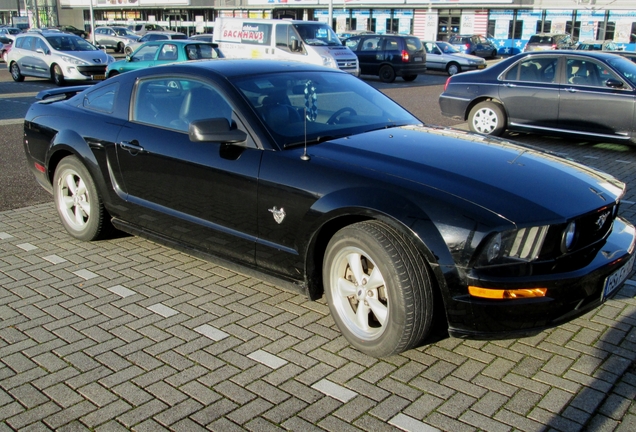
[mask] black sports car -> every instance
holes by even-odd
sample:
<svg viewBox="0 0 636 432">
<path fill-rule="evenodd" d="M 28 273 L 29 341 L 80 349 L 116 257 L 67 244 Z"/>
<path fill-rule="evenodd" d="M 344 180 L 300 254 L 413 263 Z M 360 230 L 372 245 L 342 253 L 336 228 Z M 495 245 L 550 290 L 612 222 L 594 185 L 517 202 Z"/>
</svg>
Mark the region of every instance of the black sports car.
<svg viewBox="0 0 636 432">
<path fill-rule="evenodd" d="M 325 294 L 335 321 L 350 343 L 369 355 L 386 356 L 414 347 L 427 337 L 433 320 L 446 321 L 450 334 L 461 337 L 501 337 L 530 334 L 579 316 L 612 296 L 632 270 L 635 228 L 617 214 L 625 185 L 613 177 L 568 160 L 507 141 L 425 125 L 381 93 L 347 73 L 301 63 L 245 60 L 173 64 L 129 72 L 90 87 L 53 89 L 42 92 L 26 116 L 24 143 L 29 165 L 39 182 L 52 193 L 63 225 L 74 238 L 89 241 L 109 233 L 111 226 L 204 255 L 216 255 L 276 277 L 282 283 L 299 288 L 315 299 Z"/>
<path fill-rule="evenodd" d="M 553 135 L 577 135 L 593 139 L 636 143 L 636 64 L 622 57 L 603 52 L 555 50 L 527 52 L 504 60 L 486 70 L 449 77 L 439 101 L 442 113 L 446 116 L 467 120 L 471 130 L 483 134 L 500 135 L 505 129 Z"/>
</svg>

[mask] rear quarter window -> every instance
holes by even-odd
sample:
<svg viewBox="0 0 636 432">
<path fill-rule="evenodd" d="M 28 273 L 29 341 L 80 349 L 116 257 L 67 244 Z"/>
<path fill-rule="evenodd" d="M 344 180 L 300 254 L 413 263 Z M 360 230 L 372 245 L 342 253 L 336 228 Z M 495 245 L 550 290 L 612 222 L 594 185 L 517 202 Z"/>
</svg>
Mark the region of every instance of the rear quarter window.
<svg viewBox="0 0 636 432">
<path fill-rule="evenodd" d="M 423 48 L 422 44 L 419 38 L 412 37 L 414 38 L 408 37 L 410 38 L 405 38 L 405 40 L 406 48 L 408 52 L 412 52 L 421 51 Z"/>
<path fill-rule="evenodd" d="M 119 88 L 119 83 L 115 83 L 113 84 L 104 86 L 94 91 L 87 93 L 84 97 L 82 104 L 83 108 L 94 111 L 105 113 L 113 113 L 115 101 Z"/>
</svg>

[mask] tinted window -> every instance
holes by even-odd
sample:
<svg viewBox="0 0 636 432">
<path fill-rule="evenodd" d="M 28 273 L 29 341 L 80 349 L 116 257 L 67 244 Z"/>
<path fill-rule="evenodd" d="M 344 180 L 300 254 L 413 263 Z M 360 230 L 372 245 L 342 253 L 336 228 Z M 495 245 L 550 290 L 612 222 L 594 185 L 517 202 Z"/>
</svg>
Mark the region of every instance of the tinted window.
<svg viewBox="0 0 636 432">
<path fill-rule="evenodd" d="M 552 44 L 553 42 L 553 38 L 549 36 L 532 35 L 528 43 L 547 44 Z"/>
<path fill-rule="evenodd" d="M 553 57 L 549 57 L 531 58 L 521 61 L 507 72 L 504 78 L 505 80 L 516 81 L 536 82 L 551 83 L 555 82 L 558 62 L 558 56 Z"/>
<path fill-rule="evenodd" d="M 566 78 L 568 83 L 576 85 L 599 87 L 605 87 L 607 80 L 611 78 L 620 80 L 612 71 L 603 64 L 592 60 L 586 59 L 568 58 L 566 65 Z"/>
<path fill-rule="evenodd" d="M 404 38 L 404 39 L 406 46 L 407 51 L 410 53 L 418 51 L 421 51 L 423 47 L 422 46 L 420 39 L 413 37 L 406 37 L 408 38 Z"/>
<path fill-rule="evenodd" d="M 95 91 L 90 92 L 86 94 L 83 100 L 83 107 L 92 110 L 109 113 L 113 113 L 114 103 L 119 85 L 118 83 L 105 86 Z"/>
</svg>

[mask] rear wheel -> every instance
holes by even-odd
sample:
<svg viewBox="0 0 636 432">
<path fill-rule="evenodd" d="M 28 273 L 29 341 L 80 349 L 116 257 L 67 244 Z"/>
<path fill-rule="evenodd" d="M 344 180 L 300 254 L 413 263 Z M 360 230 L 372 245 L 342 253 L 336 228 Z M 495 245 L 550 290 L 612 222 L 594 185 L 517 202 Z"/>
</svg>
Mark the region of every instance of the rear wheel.
<svg viewBox="0 0 636 432">
<path fill-rule="evenodd" d="M 132 55 L 133 51 L 132 48 L 131 48 L 127 46 L 128 47 L 125 47 L 124 51 L 126 55 Z"/>
<path fill-rule="evenodd" d="M 74 238 L 84 241 L 90 241 L 99 238 L 109 225 L 101 198 L 98 193 L 94 181 L 86 168 L 76 156 L 68 156 L 60 162 L 54 174 L 53 187 L 54 200 L 58 214 L 65 228 Z"/>
<path fill-rule="evenodd" d="M 500 136 L 505 129 L 506 121 L 505 115 L 502 105 L 489 101 L 484 101 L 474 106 L 470 111 L 468 119 L 469 127 L 471 131 L 486 135 Z"/>
<path fill-rule="evenodd" d="M 116 47 L 115 51 L 118 52 L 124 52 L 124 47 L 125 47 L 123 43 L 121 42 L 119 42 Z"/>
<path fill-rule="evenodd" d="M 497 58 L 497 55 L 498 53 L 496 49 L 494 49 L 491 53 L 491 58 L 493 59 Z"/>
<path fill-rule="evenodd" d="M 403 80 L 409 82 L 413 81 L 417 78 L 417 74 L 413 74 L 415 75 L 409 75 L 403 76 Z"/>
<path fill-rule="evenodd" d="M 410 349 L 423 340 L 429 332 L 433 315 L 433 294 L 427 265 L 410 240 L 383 223 L 376 221 L 368 221 L 347 226 L 336 233 L 328 244 L 323 265 L 323 281 L 328 304 L 333 318 L 344 336 L 356 349 L 375 357 L 385 357 Z"/>
<path fill-rule="evenodd" d="M 3 51 L 2 55 L 3 61 L 6 63 L 4 64 L 8 64 L 8 53 L 7 51 Z"/>
<path fill-rule="evenodd" d="M 51 81 L 57 85 L 58 86 L 63 86 L 65 81 L 64 75 L 62 69 L 59 65 L 56 64 L 52 66 L 51 72 Z"/>
<path fill-rule="evenodd" d="M 14 81 L 17 82 L 23 82 L 25 78 L 21 73 L 20 69 L 17 63 L 15 62 L 10 65 L 10 69 L 11 75 Z"/>
<path fill-rule="evenodd" d="M 389 65 L 385 65 L 380 68 L 379 75 L 381 81 L 387 83 L 391 83 L 395 81 L 396 75 L 394 69 Z"/>
<path fill-rule="evenodd" d="M 448 64 L 446 68 L 447 73 L 451 76 L 461 72 L 461 67 L 458 63 L 452 62 Z"/>
</svg>

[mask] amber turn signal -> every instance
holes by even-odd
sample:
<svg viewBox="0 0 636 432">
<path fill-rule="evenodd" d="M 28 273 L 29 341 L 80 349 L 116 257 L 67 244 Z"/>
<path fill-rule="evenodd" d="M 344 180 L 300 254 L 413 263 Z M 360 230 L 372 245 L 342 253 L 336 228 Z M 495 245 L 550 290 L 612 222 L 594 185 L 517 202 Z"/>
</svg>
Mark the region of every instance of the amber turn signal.
<svg viewBox="0 0 636 432">
<path fill-rule="evenodd" d="M 547 288 L 537 288 L 515 289 L 504 289 L 506 290 L 483 288 L 473 286 L 469 286 L 468 289 L 471 296 L 475 297 L 493 299 L 510 299 L 525 298 L 544 297 L 547 292 Z"/>
</svg>

